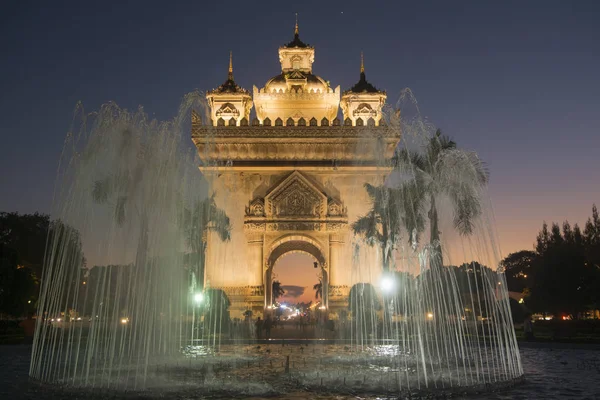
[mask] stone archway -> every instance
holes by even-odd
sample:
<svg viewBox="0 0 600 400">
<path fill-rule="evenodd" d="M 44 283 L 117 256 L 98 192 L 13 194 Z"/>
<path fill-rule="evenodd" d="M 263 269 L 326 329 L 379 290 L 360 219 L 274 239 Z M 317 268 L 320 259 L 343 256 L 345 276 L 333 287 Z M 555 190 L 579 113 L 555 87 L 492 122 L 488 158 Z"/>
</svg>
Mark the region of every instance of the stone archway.
<svg viewBox="0 0 600 400">
<path fill-rule="evenodd" d="M 323 289 L 323 304 L 327 308 L 328 298 L 327 294 L 329 284 L 327 266 L 327 260 L 321 244 L 317 241 L 309 236 L 305 235 L 288 235 L 274 241 L 270 247 L 267 259 L 264 281 L 265 307 L 269 307 L 273 304 L 272 291 L 272 279 L 273 269 L 278 259 L 284 255 L 291 252 L 301 252 L 313 256 L 321 269 Z"/>
</svg>

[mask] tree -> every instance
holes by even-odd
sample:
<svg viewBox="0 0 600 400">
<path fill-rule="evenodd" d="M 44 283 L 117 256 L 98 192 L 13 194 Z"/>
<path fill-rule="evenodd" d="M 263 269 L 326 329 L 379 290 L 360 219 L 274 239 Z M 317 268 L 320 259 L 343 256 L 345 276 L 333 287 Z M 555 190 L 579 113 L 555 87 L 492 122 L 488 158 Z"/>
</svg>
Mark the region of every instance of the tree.
<svg viewBox="0 0 600 400">
<path fill-rule="evenodd" d="M 202 311 L 204 315 L 204 320 L 205 334 L 218 334 L 228 329 L 229 317 L 229 308 L 231 303 L 226 293 L 221 289 L 211 288 L 207 288 L 204 293 L 204 300 L 202 306 Z"/>
<path fill-rule="evenodd" d="M 24 266 L 19 264 L 17 252 L 13 249 L 9 248 L 0 242 L 0 314 L 5 314 L 13 316 L 20 316 L 34 309 L 34 305 L 37 294 L 37 283 L 35 279 L 33 270 L 29 267 Z"/>
<path fill-rule="evenodd" d="M 40 312 L 47 311 L 48 306 L 44 304 L 38 305 L 39 286 L 43 278 L 49 281 L 43 284 L 55 289 L 55 307 L 60 307 L 60 312 L 74 306 L 77 293 L 76 289 L 85 263 L 80 236 L 77 230 L 59 220 L 50 221 L 48 215 L 36 213 L 31 214 L 7 213 L 1 212 L 0 217 L 0 250 L 2 261 L 2 271 L 0 271 L 0 302 L 4 304 L 2 312 L 17 316 L 35 310 L 40 305 Z M 65 264 L 64 274 L 49 274 L 61 264 Z"/>
<path fill-rule="evenodd" d="M 322 281 L 323 280 L 319 279 L 319 282 L 312 286 L 315 291 L 315 299 L 319 299 L 321 297 L 322 299 L 323 289 Z"/>
<path fill-rule="evenodd" d="M 545 223 L 537 238 L 536 248 L 538 253 L 531 268 L 531 288 L 530 293 L 526 300 L 526 304 L 534 311 L 551 313 L 555 315 L 567 314 L 577 318 L 580 313 L 588 308 L 593 300 L 593 292 L 592 288 L 596 280 L 595 271 L 586 265 L 584 241 L 580 236 L 580 229 L 576 226 L 572 230 L 569 223 L 565 221 L 562 232 L 559 224 L 553 223 L 549 232 Z"/>
<path fill-rule="evenodd" d="M 533 265 L 537 256 L 536 252 L 525 250 L 523 250 L 518 252 L 512 253 L 502 260 L 500 264 L 504 271 L 508 288 L 509 291 L 522 292 L 529 287 L 529 283 L 531 280 L 532 265 Z"/>
<path fill-rule="evenodd" d="M 394 286 L 393 299 L 394 309 L 395 313 L 406 316 L 411 314 L 414 312 L 411 308 L 412 299 L 414 298 L 416 293 L 415 280 L 414 276 L 407 272 L 395 271 L 393 275 Z"/>
<path fill-rule="evenodd" d="M 215 192 L 212 195 L 202 200 L 195 203 L 191 209 L 185 209 L 183 217 L 185 222 L 181 226 L 185 226 L 187 241 L 191 249 L 190 262 L 202 289 L 204 286 L 204 278 L 205 260 L 207 244 L 207 232 L 214 232 L 223 241 L 230 241 L 231 226 L 230 219 L 223 210 L 217 207 L 215 200 Z"/>
<path fill-rule="evenodd" d="M 280 281 L 276 280 L 272 282 L 272 291 L 273 301 L 274 303 L 277 299 L 285 294 L 285 290 L 283 289 L 281 284 Z"/>
<path fill-rule="evenodd" d="M 414 219 L 409 216 L 413 214 L 404 212 L 404 201 L 409 197 L 405 196 L 405 192 L 413 188 L 408 186 L 401 189 L 390 188 L 384 185 L 375 187 L 367 182 L 364 186 L 370 199 L 372 206 L 366 215 L 360 217 L 352 224 L 352 228 L 355 235 L 363 236 L 367 244 L 371 246 L 377 245 L 381 250 L 382 254 L 382 266 L 384 273 L 389 272 L 392 255 L 401 236 L 401 230 L 404 225 L 410 233 L 415 229 L 422 229 L 423 222 L 418 215 Z"/>
<path fill-rule="evenodd" d="M 357 283 L 352 286 L 349 293 L 349 309 L 351 312 L 353 317 L 354 331 L 361 337 L 372 332 L 377 325 L 377 316 L 376 312 L 381 309 L 381 305 L 377 296 L 375 289 L 371 283 Z"/>
<path fill-rule="evenodd" d="M 0 243 L 7 248 L 15 251 L 18 259 L 18 264 L 29 268 L 34 272 L 37 279 L 41 279 L 46 243 L 50 226 L 50 220 L 48 215 L 36 213 L 32 214 L 25 214 L 0 212 Z"/>
<path fill-rule="evenodd" d="M 414 199 L 406 200 L 412 203 L 412 213 L 421 215 L 427 210 L 427 217 L 430 223 L 430 244 L 433 248 L 432 265 L 442 266 L 438 208 L 437 204 L 441 197 L 449 198 L 454 214 L 454 228 L 462 235 L 469 235 L 473 232 L 475 219 L 481 215 L 481 203 L 479 193 L 480 188 L 487 184 L 488 178 L 488 172 L 484 164 L 475 153 L 458 149 L 455 142 L 437 130 L 436 134 L 428 140 L 422 152 L 414 151 L 404 148 L 396 152 L 393 160 L 396 171 L 406 178 L 401 183 L 401 187 L 406 185 L 416 188 L 408 192 L 415 194 Z M 411 234 L 412 240 L 418 240 L 418 232 Z"/>
</svg>

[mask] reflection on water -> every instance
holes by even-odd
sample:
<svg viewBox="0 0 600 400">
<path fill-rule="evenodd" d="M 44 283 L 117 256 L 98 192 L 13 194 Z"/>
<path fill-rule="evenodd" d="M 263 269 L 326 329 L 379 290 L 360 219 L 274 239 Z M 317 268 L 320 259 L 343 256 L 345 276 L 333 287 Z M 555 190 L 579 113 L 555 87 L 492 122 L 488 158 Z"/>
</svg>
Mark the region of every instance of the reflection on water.
<svg viewBox="0 0 600 400">
<path fill-rule="evenodd" d="M 29 380 L 27 375 L 31 348 L 26 346 L 0 346 L 0 399 L 11 398 L 45 400 L 66 399 L 79 399 L 96 400 L 108 398 L 121 399 L 152 399 L 169 398 L 190 399 L 213 398 L 218 399 L 245 398 L 260 399 L 266 396 L 275 399 L 294 399 L 345 400 L 356 399 L 357 395 L 350 390 L 331 393 L 328 386 L 313 388 L 304 388 L 301 383 L 292 378 L 275 381 L 269 378 L 274 373 L 284 373 L 286 356 L 291 353 L 290 370 L 296 371 L 304 366 L 304 359 L 315 373 L 325 371 L 322 366 L 335 361 L 327 346 L 303 346 L 255 345 L 246 347 L 231 364 L 236 365 L 240 380 L 245 378 L 247 383 L 243 393 L 233 394 L 230 379 L 220 371 L 232 371 L 223 360 L 212 369 L 202 362 L 213 359 L 220 360 L 222 354 L 227 354 L 227 349 L 221 349 L 218 357 L 202 356 L 210 352 L 209 348 L 200 346 L 196 349 L 186 349 L 190 353 L 197 353 L 198 357 L 189 356 L 185 365 L 183 357 L 166 368 L 164 364 L 158 368 L 159 375 L 168 376 L 177 384 L 168 389 L 139 392 L 133 391 L 121 393 L 102 391 L 98 389 L 72 389 L 38 384 Z M 505 400 L 514 399 L 600 399 L 600 352 L 588 346 L 579 349 L 521 348 L 525 377 L 524 381 L 502 389 L 480 388 L 478 393 L 457 392 L 452 398 Z M 209 397 L 198 392 L 196 388 L 181 383 L 180 378 L 185 375 L 192 380 L 202 379 L 202 370 L 213 390 Z M 380 392 L 360 394 L 361 399 L 391 398 Z M 253 383 L 247 379 L 259 371 L 264 377 L 258 382 Z M 342 379 L 345 375 L 347 385 L 350 380 L 344 373 L 338 378 L 333 376 L 329 379 Z M 413 398 L 434 398 L 430 394 L 419 397 L 417 393 Z M 352 366 L 348 362 L 345 371 L 352 371 Z"/>
</svg>

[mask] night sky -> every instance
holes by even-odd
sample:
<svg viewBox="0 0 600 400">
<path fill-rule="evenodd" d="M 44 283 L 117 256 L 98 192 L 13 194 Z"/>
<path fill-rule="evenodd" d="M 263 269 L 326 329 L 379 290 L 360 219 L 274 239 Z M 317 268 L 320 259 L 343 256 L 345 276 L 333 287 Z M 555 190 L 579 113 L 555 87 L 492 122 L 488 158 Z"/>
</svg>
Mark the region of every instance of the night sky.
<svg viewBox="0 0 600 400">
<path fill-rule="evenodd" d="M 249 91 L 280 72 L 277 48 L 293 38 L 294 12 L 299 12 L 300 39 L 316 47 L 314 72 L 346 90 L 358 80 L 360 51 L 364 51 L 367 80 L 388 92 L 388 102 L 395 103 L 402 89 L 408 86 L 415 93 L 422 113 L 463 147 L 477 151 L 491 169 L 490 187 L 503 255 L 532 246 L 543 220 L 585 223 L 594 202 L 600 203 L 600 78 L 600 1 L 447 1 L 377 2 L 373 1 L 219 2 L 223 6 L 207 5 L 203 1 L 41 2 L 5 0 L 0 14 L 1 88 L 0 211 L 49 212 L 57 164 L 76 103 L 80 100 L 89 112 L 111 99 L 127 109 L 143 105 L 147 113 L 161 119 L 172 119 L 184 94 L 195 89 L 208 90 L 226 80 L 229 50 L 233 51 L 235 80 Z"/>
</svg>

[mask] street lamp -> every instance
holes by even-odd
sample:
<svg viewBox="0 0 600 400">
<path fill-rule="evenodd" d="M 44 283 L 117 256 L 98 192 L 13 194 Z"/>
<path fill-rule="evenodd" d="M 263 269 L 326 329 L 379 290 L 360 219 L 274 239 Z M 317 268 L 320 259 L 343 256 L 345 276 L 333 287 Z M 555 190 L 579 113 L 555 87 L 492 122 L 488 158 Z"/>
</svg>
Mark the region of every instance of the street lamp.
<svg viewBox="0 0 600 400">
<path fill-rule="evenodd" d="M 201 292 L 194 294 L 194 302 L 198 303 L 196 304 L 201 304 L 203 302 L 204 298 L 204 296 L 202 292 Z"/>
</svg>

